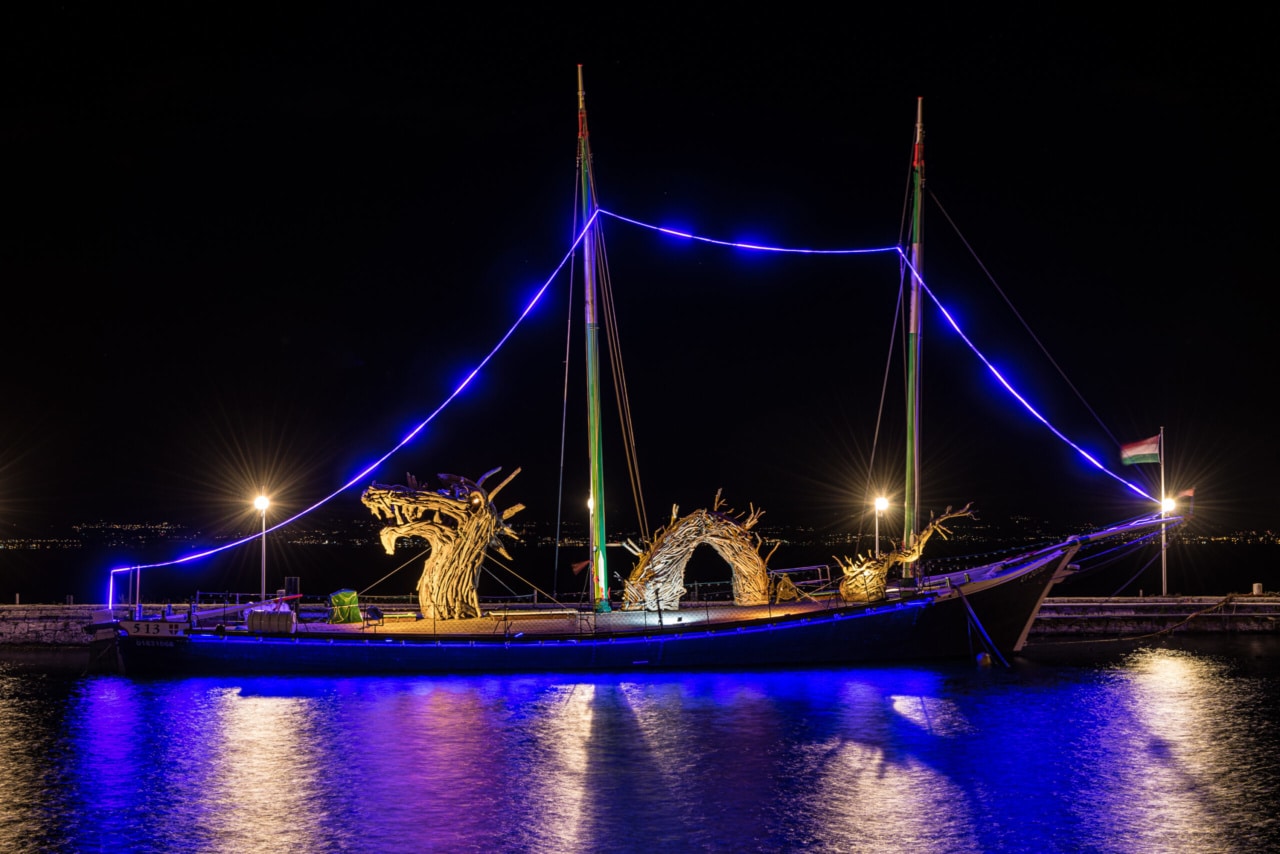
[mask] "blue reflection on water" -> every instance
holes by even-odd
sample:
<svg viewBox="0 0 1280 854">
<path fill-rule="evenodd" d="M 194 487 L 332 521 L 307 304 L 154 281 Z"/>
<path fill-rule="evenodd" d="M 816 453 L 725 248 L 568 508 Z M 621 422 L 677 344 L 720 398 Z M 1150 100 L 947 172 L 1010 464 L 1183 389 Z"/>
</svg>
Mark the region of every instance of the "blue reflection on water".
<svg viewBox="0 0 1280 854">
<path fill-rule="evenodd" d="M 1280 669 L 1276 644 L 1229 652 L 1146 648 L 1106 660 L 1070 663 L 1021 661 L 1010 671 L 968 665 L 722 673 L 518 677 L 214 679 L 133 680 L 117 677 L 0 676 L 0 836 L 21 851 L 650 851 L 668 849 L 703 851 L 1252 851 L 1276 847 L 1280 834 L 1271 806 L 1280 795 L 1276 755 Z"/>
</svg>

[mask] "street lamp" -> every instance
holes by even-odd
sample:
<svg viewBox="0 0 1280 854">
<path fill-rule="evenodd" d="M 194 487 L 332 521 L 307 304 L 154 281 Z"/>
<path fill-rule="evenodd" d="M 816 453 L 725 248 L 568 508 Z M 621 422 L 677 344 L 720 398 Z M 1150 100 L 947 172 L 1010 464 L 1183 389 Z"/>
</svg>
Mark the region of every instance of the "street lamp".
<svg viewBox="0 0 1280 854">
<path fill-rule="evenodd" d="M 266 602 L 266 511 L 270 503 L 268 497 L 264 495 L 259 495 L 254 502 L 254 507 L 260 512 L 262 520 L 261 561 L 261 578 L 260 601 Z"/>
<path fill-rule="evenodd" d="M 1161 525 L 1161 565 L 1162 587 L 1162 596 L 1168 596 L 1167 569 L 1167 541 L 1166 537 L 1167 525 Z M 1176 508 L 1176 503 L 1174 499 L 1164 497 L 1161 504 L 1161 518 L 1167 518 Z"/>
<path fill-rule="evenodd" d="M 880 517 L 883 511 L 887 509 L 888 501 L 886 497 L 876 497 L 874 504 L 876 513 L 875 520 L 875 558 L 878 560 L 880 556 L 880 548 L 879 527 Z"/>
</svg>

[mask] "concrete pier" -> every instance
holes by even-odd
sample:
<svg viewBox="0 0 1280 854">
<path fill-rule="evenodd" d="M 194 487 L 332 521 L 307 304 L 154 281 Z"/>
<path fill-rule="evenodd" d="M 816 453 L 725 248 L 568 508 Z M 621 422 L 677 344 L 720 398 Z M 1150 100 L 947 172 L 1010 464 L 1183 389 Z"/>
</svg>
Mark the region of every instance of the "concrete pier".
<svg viewBox="0 0 1280 854">
<path fill-rule="evenodd" d="M 94 620 L 94 614 L 105 609 L 106 605 L 67 605 L 46 604 L 42 605 L 0 605 L 0 645 L 27 644 L 68 645 L 87 645 L 91 637 L 83 629 Z"/>
<path fill-rule="evenodd" d="M 1049 597 L 1043 604 L 1029 636 L 1040 640 L 1067 637 L 1128 637 L 1161 633 L 1224 633 L 1274 632 L 1280 630 L 1280 595 L 1231 594 L 1218 597 L 1132 597 L 1098 598 Z"/>
</svg>

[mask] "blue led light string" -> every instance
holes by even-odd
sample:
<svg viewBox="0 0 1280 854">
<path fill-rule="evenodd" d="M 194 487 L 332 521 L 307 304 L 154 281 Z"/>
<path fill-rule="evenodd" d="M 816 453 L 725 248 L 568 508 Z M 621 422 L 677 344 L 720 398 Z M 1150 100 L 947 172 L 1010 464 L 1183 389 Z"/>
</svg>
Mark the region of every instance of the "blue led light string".
<svg viewBox="0 0 1280 854">
<path fill-rule="evenodd" d="M 389 458 L 419 435 L 470 383 L 508 341 L 572 258 L 574 252 L 598 217 L 597 213 L 582 227 L 562 258 L 506 332 L 488 353 L 463 380 L 432 412 L 393 447 L 334 491 L 305 509 L 265 530 L 260 534 L 236 540 L 218 547 L 169 561 L 115 568 L 110 571 L 107 603 L 113 602 L 115 574 L 122 572 L 129 572 L 173 566 L 205 558 L 253 541 L 290 524 L 323 506 L 367 477 Z"/>
<path fill-rule="evenodd" d="M 1088 452 L 1071 440 L 1055 427 L 1031 405 L 1029 401 L 1011 385 L 960 328 L 958 324 L 921 277 L 916 272 L 906 255 L 900 251 L 901 257 L 922 288 L 943 315 L 947 322 L 960 338 L 987 368 L 1001 385 L 1038 421 L 1095 467 L 1142 497 L 1152 501 L 1161 504 L 1137 485 L 1121 477 L 1108 469 Z"/>
<path fill-rule="evenodd" d="M 395 453 L 412 441 L 454 401 L 515 333 L 568 263 L 589 229 L 601 214 L 622 222 L 673 237 L 731 248 L 775 253 L 837 256 L 897 253 L 959 337 L 982 362 L 997 380 L 1030 414 L 1095 467 L 1142 497 L 1154 501 L 1144 490 L 1114 473 L 1051 424 L 1020 393 L 1015 390 L 969 338 L 916 271 L 900 247 L 840 249 L 821 249 L 771 246 L 715 239 L 639 221 L 602 209 L 598 209 L 579 231 L 570 247 L 506 332 L 454 390 L 425 418 L 388 451 L 356 474 L 336 490 L 305 509 L 277 523 L 262 533 L 240 539 L 212 549 L 164 562 L 115 568 L 111 570 L 107 601 L 111 603 L 116 573 L 173 566 L 198 560 L 248 543 L 288 525 L 318 509 L 366 478 Z"/>
<path fill-rule="evenodd" d="M 603 214 L 623 222 L 671 236 L 726 247 L 776 253 L 824 255 L 855 255 L 862 254 L 895 253 L 900 251 L 897 246 L 865 249 L 818 249 L 768 246 L 709 238 L 646 223 L 625 217 L 600 208 L 597 214 Z"/>
</svg>

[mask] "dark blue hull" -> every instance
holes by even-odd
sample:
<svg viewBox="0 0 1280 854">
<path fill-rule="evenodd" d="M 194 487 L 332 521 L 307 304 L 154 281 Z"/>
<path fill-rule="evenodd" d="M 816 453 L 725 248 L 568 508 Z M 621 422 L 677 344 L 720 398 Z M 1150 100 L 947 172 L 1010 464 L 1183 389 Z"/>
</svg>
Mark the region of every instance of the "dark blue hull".
<svg viewBox="0 0 1280 854">
<path fill-rule="evenodd" d="M 1002 569 L 998 576 L 923 592 L 916 596 L 870 606 L 831 607 L 783 617 L 697 625 L 670 625 L 679 612 L 667 615 L 666 626 L 641 632 L 587 633 L 580 632 L 465 635 L 450 634 L 349 632 L 263 633 L 198 631 L 171 638 L 119 634 L 114 640 L 123 672 L 130 675 L 289 674 L 398 674 L 623 671 L 643 669 L 723 669 L 964 659 L 987 653 L 1001 658 L 1017 650 L 1054 578 L 1074 550 L 1066 549 Z"/>
</svg>

